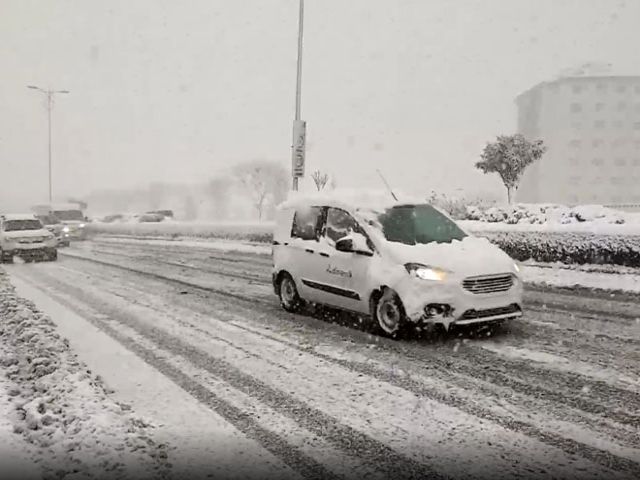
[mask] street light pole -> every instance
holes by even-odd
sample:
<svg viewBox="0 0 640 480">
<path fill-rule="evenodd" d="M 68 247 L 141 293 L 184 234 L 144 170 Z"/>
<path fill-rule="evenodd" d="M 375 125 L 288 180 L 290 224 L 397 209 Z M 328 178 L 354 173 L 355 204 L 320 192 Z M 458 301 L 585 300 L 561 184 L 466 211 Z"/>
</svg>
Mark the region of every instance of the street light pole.
<svg viewBox="0 0 640 480">
<path fill-rule="evenodd" d="M 293 182 L 292 187 L 294 191 L 298 191 L 298 179 L 304 175 L 305 152 L 306 134 L 306 126 L 305 122 L 301 121 L 301 94 L 302 72 L 303 23 L 304 19 L 304 0 L 299 0 L 298 46 L 297 65 L 296 97 L 295 102 L 295 119 L 293 125 L 292 167 L 292 174 Z"/>
<path fill-rule="evenodd" d="M 45 89 L 32 85 L 28 85 L 27 88 L 37 90 L 46 95 L 47 107 L 48 131 L 48 185 L 49 203 L 52 203 L 52 118 L 53 96 L 57 93 L 67 94 L 70 92 L 66 90 L 57 90 Z"/>
</svg>

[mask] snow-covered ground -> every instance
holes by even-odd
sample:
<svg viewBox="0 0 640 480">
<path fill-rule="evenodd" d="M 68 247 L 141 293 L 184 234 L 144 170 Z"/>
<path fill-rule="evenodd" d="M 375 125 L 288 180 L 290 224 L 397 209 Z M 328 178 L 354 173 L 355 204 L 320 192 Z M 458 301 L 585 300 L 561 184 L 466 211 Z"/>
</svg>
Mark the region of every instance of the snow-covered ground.
<svg viewBox="0 0 640 480">
<path fill-rule="evenodd" d="M 0 465 L 14 466 L 13 450 L 20 450 L 23 454 L 16 457 L 15 468 L 24 468 L 26 456 L 31 466 L 25 470 L 25 475 L 41 475 L 48 478 L 70 475 L 85 478 L 153 478 L 163 474 L 165 453 L 164 446 L 156 443 L 150 437 L 153 426 L 134 416 L 122 405 L 112 399 L 101 378 L 90 371 L 69 347 L 67 341 L 60 337 L 51 319 L 17 294 L 4 272 L 0 269 L 0 362 L 5 377 L 0 381 L 2 420 L 0 427 L 6 450 L 0 447 Z"/>
<path fill-rule="evenodd" d="M 156 425 L 150 434 L 157 443 L 176 436 L 166 449 L 172 473 L 181 459 L 204 462 L 209 473 L 225 476 L 216 466 L 223 452 L 229 452 L 233 471 L 263 469 L 263 477 L 316 478 L 549 478 L 636 478 L 640 472 L 640 444 L 636 433 L 640 388 L 637 351 L 640 324 L 629 317 L 637 305 L 564 293 L 529 292 L 526 317 L 513 322 L 507 330 L 470 335 L 459 333 L 442 339 L 421 337 L 396 342 L 369 335 L 357 319 L 321 311 L 292 315 L 281 310 L 269 284 L 270 259 L 267 255 L 194 245 L 104 240 L 79 244 L 63 251 L 58 262 L 6 266 L 19 291 L 48 313 L 87 367 L 100 374 L 115 400 L 128 403 L 135 414 Z M 599 309 L 608 313 L 602 317 L 593 312 Z"/>
</svg>

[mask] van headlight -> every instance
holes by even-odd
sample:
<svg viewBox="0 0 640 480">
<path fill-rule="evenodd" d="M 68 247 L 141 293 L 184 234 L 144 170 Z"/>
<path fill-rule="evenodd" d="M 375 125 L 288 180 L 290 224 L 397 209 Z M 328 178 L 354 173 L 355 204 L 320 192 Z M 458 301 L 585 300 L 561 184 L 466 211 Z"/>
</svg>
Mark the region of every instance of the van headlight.
<svg viewBox="0 0 640 480">
<path fill-rule="evenodd" d="M 68 233 L 69 232 L 69 228 L 68 226 L 64 226 L 62 230 L 64 233 Z"/>
<path fill-rule="evenodd" d="M 85 226 L 85 224 L 84 223 L 80 223 L 79 226 L 79 228 L 84 228 Z"/>
<path fill-rule="evenodd" d="M 448 271 L 435 267 L 414 263 L 409 263 L 405 265 L 405 267 L 409 273 L 423 280 L 438 281 L 442 281 L 446 279 Z"/>
</svg>

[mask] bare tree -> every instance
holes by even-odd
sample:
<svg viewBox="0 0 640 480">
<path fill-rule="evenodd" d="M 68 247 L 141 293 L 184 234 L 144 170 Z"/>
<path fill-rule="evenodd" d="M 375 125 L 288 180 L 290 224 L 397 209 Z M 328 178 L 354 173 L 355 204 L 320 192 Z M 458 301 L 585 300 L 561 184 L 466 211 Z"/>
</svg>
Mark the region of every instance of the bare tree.
<svg viewBox="0 0 640 480">
<path fill-rule="evenodd" d="M 208 182 L 208 191 L 213 202 L 213 211 L 214 219 L 219 220 L 224 219 L 228 216 L 229 194 L 231 187 L 231 179 L 224 177 L 215 177 Z"/>
<path fill-rule="evenodd" d="M 286 198 L 288 176 L 286 170 L 280 163 L 266 160 L 256 160 L 237 165 L 233 171 L 235 176 L 240 184 L 251 197 L 253 205 L 257 212 L 259 220 L 262 220 L 265 206 L 271 201 L 271 205 L 275 205 Z"/>
<path fill-rule="evenodd" d="M 320 171 L 320 170 L 316 170 L 312 173 L 311 177 L 313 180 L 318 191 L 320 191 L 324 189 L 327 184 L 329 180 L 329 175 L 326 173 Z"/>
</svg>

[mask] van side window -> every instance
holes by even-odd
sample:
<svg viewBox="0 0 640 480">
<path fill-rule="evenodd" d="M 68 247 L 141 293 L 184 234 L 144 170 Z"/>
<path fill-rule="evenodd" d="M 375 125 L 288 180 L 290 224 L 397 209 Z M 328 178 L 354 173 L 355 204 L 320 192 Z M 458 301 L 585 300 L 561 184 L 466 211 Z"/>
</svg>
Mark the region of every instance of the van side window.
<svg viewBox="0 0 640 480">
<path fill-rule="evenodd" d="M 367 234 L 358 223 L 350 214 L 343 210 L 335 208 L 329 208 L 327 212 L 327 216 L 325 234 L 326 238 L 334 245 L 340 239 L 352 232 L 358 233 L 364 235 L 367 239 L 367 243 L 372 250 L 374 248 Z"/>
<path fill-rule="evenodd" d="M 319 207 L 310 207 L 296 211 L 294 216 L 291 235 L 292 238 L 299 238 L 303 240 L 319 240 L 319 231 L 322 209 Z"/>
</svg>

